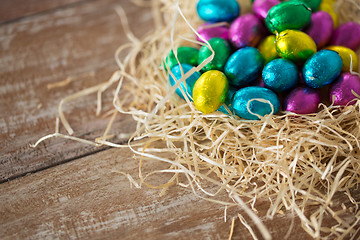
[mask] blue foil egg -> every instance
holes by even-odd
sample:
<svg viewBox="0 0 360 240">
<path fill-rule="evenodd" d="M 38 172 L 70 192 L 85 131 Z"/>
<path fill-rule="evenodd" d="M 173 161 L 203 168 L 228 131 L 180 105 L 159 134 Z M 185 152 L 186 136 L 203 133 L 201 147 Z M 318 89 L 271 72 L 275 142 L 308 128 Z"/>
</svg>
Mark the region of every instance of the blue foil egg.
<svg viewBox="0 0 360 240">
<path fill-rule="evenodd" d="M 198 72 L 194 72 L 191 76 L 187 78 L 184 82 L 180 83 L 180 85 L 175 91 L 181 98 L 185 99 L 180 89 L 181 88 L 183 89 L 184 93 L 187 93 L 188 98 L 192 97 L 192 91 L 195 83 L 198 79 L 200 77 L 200 73 Z M 178 65 L 174 66 L 171 70 L 171 74 L 172 73 L 176 79 L 176 81 L 169 73 L 169 81 L 172 87 L 173 86 L 181 79 L 181 77 L 193 68 L 193 66 L 186 64 L 181 64 L 181 68 L 180 65 Z M 180 71 L 182 66 L 183 71 L 184 72 Z"/>
<path fill-rule="evenodd" d="M 200 18 L 205 21 L 208 22 L 229 22 L 233 20 L 240 15 L 240 7 L 237 1 L 235 0 L 200 0 L 197 4 L 197 12 Z"/>
<path fill-rule="evenodd" d="M 264 61 L 262 56 L 258 49 L 251 47 L 246 47 L 238 50 L 230 56 L 224 68 L 224 71 L 228 78 L 230 84 L 237 87 L 241 87 L 249 84 L 258 78 L 261 72 L 263 65 Z"/>
<path fill-rule="evenodd" d="M 294 87 L 298 82 L 298 78 L 299 74 L 297 66 L 292 62 L 286 59 L 276 59 L 269 62 L 263 69 L 262 76 L 265 86 L 277 92 L 282 92 L 290 89 Z"/>
<path fill-rule="evenodd" d="M 309 87 L 316 88 L 320 88 L 333 82 L 339 75 L 341 71 L 343 64 L 342 60 L 340 56 L 337 52 L 329 50 L 321 50 L 308 59 L 305 63 L 302 70 L 303 77 L 305 82 Z"/>
<path fill-rule="evenodd" d="M 265 88 L 257 86 L 249 86 L 251 87 L 246 87 L 239 90 L 235 93 L 232 99 L 232 106 L 235 113 L 237 116 L 250 120 L 259 120 L 259 117 L 256 115 L 264 116 L 272 113 L 275 114 L 279 111 L 280 106 L 280 102 L 278 96 L 272 90 Z M 249 113 L 248 108 L 250 111 Z"/>
<path fill-rule="evenodd" d="M 233 96 L 236 92 L 237 90 L 238 89 L 232 86 L 229 86 L 229 89 L 227 94 L 226 97 L 224 104 L 229 108 L 229 110 L 233 112 L 232 104 L 232 100 Z M 222 113 L 228 114 L 228 112 L 223 105 L 217 110 L 222 112 L 224 112 Z"/>
</svg>

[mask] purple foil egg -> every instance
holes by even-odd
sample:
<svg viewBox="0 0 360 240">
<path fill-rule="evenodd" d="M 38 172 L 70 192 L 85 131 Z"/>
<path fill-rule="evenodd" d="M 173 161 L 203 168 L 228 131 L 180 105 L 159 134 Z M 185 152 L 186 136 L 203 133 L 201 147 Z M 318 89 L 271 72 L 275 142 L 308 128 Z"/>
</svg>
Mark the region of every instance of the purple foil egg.
<svg viewBox="0 0 360 240">
<path fill-rule="evenodd" d="M 357 49 L 360 45 L 360 26 L 358 23 L 354 22 L 348 22 L 344 24 L 343 24 L 336 29 L 332 37 L 330 46 L 331 45 L 338 45 L 347 47 L 355 51 L 357 50 Z"/>
<path fill-rule="evenodd" d="M 357 75 L 346 72 L 341 74 L 337 80 L 331 85 L 330 90 L 330 101 L 332 102 L 334 97 L 334 105 L 340 106 L 351 105 L 355 104 L 356 101 L 351 101 L 357 97 L 352 93 L 353 90 L 356 94 L 360 95 L 360 77 Z"/>
<path fill-rule="evenodd" d="M 198 27 L 198 33 L 207 41 L 208 41 L 212 38 L 218 37 L 223 39 L 225 40 L 229 40 L 229 29 L 227 26 L 223 25 L 214 24 L 208 23 L 204 23 Z M 197 36 L 197 40 L 201 42 L 204 42 L 198 37 Z"/>
<path fill-rule="evenodd" d="M 305 114 L 316 113 L 318 109 L 318 106 L 321 100 L 321 98 L 319 92 L 315 89 L 314 89 L 307 87 L 299 87 L 294 89 L 289 93 L 285 99 L 284 103 L 284 107 L 285 111 L 288 111 L 293 112 L 299 114 Z"/>
<path fill-rule="evenodd" d="M 262 20 L 264 20 L 266 17 L 269 10 L 274 6 L 280 3 L 280 1 L 278 0 L 255 0 L 253 3 L 253 10 L 254 14 L 260 18 Z"/>
<path fill-rule="evenodd" d="M 330 14 L 324 11 L 320 11 L 313 13 L 311 17 L 311 22 L 310 26 L 306 28 L 305 33 L 307 33 L 315 42 L 318 48 L 321 48 L 325 46 L 330 40 L 334 31 L 334 26 L 332 18 Z"/>
<path fill-rule="evenodd" d="M 248 46 L 255 47 L 259 41 L 262 37 L 265 31 L 265 29 L 260 19 L 253 14 L 246 14 L 239 17 L 234 21 L 230 27 L 229 33 L 229 37 L 231 42 L 236 48 L 240 48 Z"/>
</svg>

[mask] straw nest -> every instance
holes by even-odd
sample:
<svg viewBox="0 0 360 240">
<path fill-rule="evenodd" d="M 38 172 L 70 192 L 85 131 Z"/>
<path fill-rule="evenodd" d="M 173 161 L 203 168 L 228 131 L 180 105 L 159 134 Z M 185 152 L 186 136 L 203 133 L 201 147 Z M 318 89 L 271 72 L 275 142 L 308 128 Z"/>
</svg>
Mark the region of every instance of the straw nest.
<svg viewBox="0 0 360 240">
<path fill-rule="evenodd" d="M 127 144 L 140 160 L 154 160 L 168 163 L 164 169 L 146 174 L 140 173 L 141 183 L 153 187 L 150 183 L 146 183 L 147 177 L 153 174 L 173 174 L 160 187 L 164 195 L 168 187 L 174 184 L 190 188 L 200 197 L 229 206 L 240 205 L 255 223 L 264 238 L 271 239 L 270 234 L 255 213 L 257 199 L 269 200 L 270 205 L 267 218 L 282 212 L 287 212 L 300 218 L 304 230 L 316 239 L 340 239 L 352 237 L 359 234 L 360 218 L 359 204 L 352 196 L 359 191 L 360 177 L 360 101 L 356 100 L 356 104 L 342 108 L 320 104 L 318 114 L 301 115 L 285 112 L 265 117 L 258 121 L 250 121 L 218 112 L 205 115 L 196 110 L 190 99 L 182 100 L 175 93 L 176 86 L 170 87 L 168 83 L 168 74 L 161 66 L 164 59 L 171 49 L 176 49 L 179 45 L 196 46 L 194 28 L 201 24 L 195 12 L 195 0 L 183 0 L 179 2 L 164 0 L 151 1 L 132 1 L 139 5 L 152 7 L 155 29 L 143 39 L 136 38 L 128 27 L 124 11 L 120 8 L 116 9 L 120 17 L 130 42 L 118 49 L 115 55 L 119 67 L 110 80 L 92 88 L 84 90 L 76 96 L 71 96 L 62 101 L 59 108 L 61 121 L 71 135 L 72 130 L 61 110 L 62 104 L 77 97 L 95 92 L 99 95 L 107 89 L 114 90 L 114 111 L 108 127 L 102 137 L 96 139 L 95 143 L 83 141 L 92 144 L 104 144 L 114 147 L 124 147 L 111 142 L 108 138 L 112 122 L 118 113 L 130 114 L 137 123 L 137 130 Z M 360 5 L 351 0 L 338 0 L 337 9 L 341 22 L 352 21 L 360 22 Z M 344 194 L 352 205 L 333 203 L 334 194 Z M 322 222 L 325 215 L 332 216 L 332 226 L 323 226 Z M 248 1 L 240 0 L 243 13 L 250 10 Z M 40 140 L 56 136 L 80 140 L 57 132 Z M 225 191 L 229 196 L 228 201 L 220 200 L 216 196 Z M 217 192 L 210 192 L 205 189 L 210 185 L 219 187 Z M 199 71 L 212 57 L 194 69 Z M 127 51 L 127 57 L 120 59 L 120 53 Z M 309 206 L 316 206 L 312 212 L 306 211 Z M 101 109 L 101 98 L 99 97 L 98 113 Z M 347 212 L 346 219 L 341 217 Z M 128 176 L 133 183 L 138 184 Z"/>
</svg>

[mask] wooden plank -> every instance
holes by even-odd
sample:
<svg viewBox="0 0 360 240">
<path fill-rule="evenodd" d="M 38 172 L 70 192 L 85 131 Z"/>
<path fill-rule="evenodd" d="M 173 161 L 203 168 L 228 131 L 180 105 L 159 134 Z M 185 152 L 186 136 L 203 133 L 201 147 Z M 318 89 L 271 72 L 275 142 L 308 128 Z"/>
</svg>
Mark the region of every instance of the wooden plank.
<svg viewBox="0 0 360 240">
<path fill-rule="evenodd" d="M 159 197 L 159 190 L 155 190 L 145 187 L 138 189 L 130 186 L 128 179 L 123 175 L 114 172 L 114 170 L 123 171 L 131 174 L 136 179 L 138 168 L 137 161 L 132 158 L 132 152 L 127 149 L 111 149 L 21 178 L 0 185 L 0 226 L 0 235 L 2 239 L 95 239 L 189 239 L 189 235 L 194 239 L 227 239 L 230 232 L 231 221 L 233 217 L 237 217 L 239 209 L 234 207 L 227 210 L 227 222 L 224 222 L 224 208 L 220 205 L 203 200 L 194 195 L 190 190 L 175 186 L 171 187 L 165 196 Z M 262 218 L 275 239 L 283 239 L 290 225 L 291 219 L 290 215 L 276 215 L 273 220 Z M 237 219 L 233 239 L 252 239 L 248 231 Z M 301 228 L 299 221 L 296 219 L 291 239 L 311 239 Z M 151 170 L 166 168 L 163 164 L 152 162 L 145 162 L 145 169 Z M 166 177 L 157 174 L 150 182 L 154 184 L 164 183 Z M 260 216 L 264 216 L 268 205 L 260 202 L 257 207 Z M 250 225 L 256 229 L 253 224 L 241 210 Z M 215 188 L 209 186 L 208 190 L 214 192 Z M 228 200 L 224 194 L 220 199 Z M 257 237 L 261 238 L 257 231 Z"/>
<path fill-rule="evenodd" d="M 115 0 L 98 0 L 94 1 L 86 1 L 71 8 L 60 9 L 54 12 L 35 16 L 0 26 L 0 97 L 1 101 L 0 110 L 0 138 L 2 142 L 0 149 L 2 153 L 0 157 L 0 182 L 55 165 L 92 152 L 102 150 L 96 148 L 62 140 L 48 141 L 39 148 L 33 149 L 28 146 L 44 135 L 54 132 L 58 104 L 61 99 L 83 89 L 100 83 L 107 80 L 117 68 L 114 58 L 114 52 L 118 46 L 128 41 L 124 35 L 119 18 L 114 9 L 120 2 Z M 77 136 L 92 140 L 100 135 L 106 126 L 109 119 L 95 117 L 96 103 L 96 94 L 89 96 L 64 105 L 64 111 L 75 131 Z M 148 9 L 143 9 L 135 6 L 128 1 L 120 1 L 129 17 L 129 21 L 137 34 L 142 35 L 151 28 L 151 15 Z M 117 134 L 131 133 L 134 128 L 130 117 L 119 116 L 115 124 L 113 133 L 118 137 L 114 141 L 122 141 L 127 139 Z M 75 81 L 64 87 L 49 90 L 46 85 L 64 80 L 69 76 L 73 76 Z M 110 103 L 112 98 L 111 91 L 103 97 L 105 103 Z M 104 110 L 109 110 L 109 104 Z"/>
<path fill-rule="evenodd" d="M 0 3 L 0 23 L 1 23 L 32 15 L 46 11 L 61 7 L 81 1 L 82 0 L 2 0 Z"/>
</svg>

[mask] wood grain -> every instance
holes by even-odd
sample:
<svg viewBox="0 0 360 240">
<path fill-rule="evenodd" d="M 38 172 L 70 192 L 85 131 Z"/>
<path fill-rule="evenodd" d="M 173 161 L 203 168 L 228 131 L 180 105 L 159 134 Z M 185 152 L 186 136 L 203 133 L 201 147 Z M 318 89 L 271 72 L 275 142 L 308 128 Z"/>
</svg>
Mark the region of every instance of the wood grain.
<svg viewBox="0 0 360 240">
<path fill-rule="evenodd" d="M 0 101 L 4 104 L 0 104 L 0 138 L 2 142 L 0 149 L 0 182 L 49 167 L 100 150 L 72 142 L 62 140 L 48 141 L 39 148 L 35 149 L 30 148 L 29 144 L 34 142 L 44 135 L 54 132 L 58 104 L 61 99 L 80 90 L 97 84 L 107 80 L 117 68 L 114 58 L 114 52 L 118 46 L 128 41 L 124 35 L 119 18 L 113 8 L 120 3 L 130 17 L 129 21 L 137 34 L 143 34 L 151 28 L 150 11 L 135 6 L 128 1 L 104 0 L 96 1 L 86 1 L 69 8 L 61 8 L 56 11 L 38 15 L 0 26 Z M 77 136 L 92 140 L 100 135 L 106 126 L 108 119 L 95 117 L 96 103 L 96 94 L 82 98 L 64 106 L 64 111 L 75 131 Z M 119 116 L 113 129 L 115 136 L 132 132 L 134 128 L 130 117 Z M 48 90 L 46 85 L 64 80 L 71 75 L 75 80 L 66 87 Z M 111 92 L 104 96 L 104 103 L 111 102 Z M 120 137 L 114 141 L 124 141 L 127 137 Z M 106 105 L 104 112 L 109 109 L 110 104 Z"/>
<path fill-rule="evenodd" d="M 2 239 L 134 239 L 190 239 L 227 239 L 230 229 L 232 217 L 237 217 L 238 212 L 242 213 L 251 225 L 255 228 L 253 224 L 239 208 L 229 208 L 227 212 L 227 222 L 224 222 L 224 208 L 220 205 L 203 200 L 194 195 L 192 191 L 176 186 L 171 187 L 163 198 L 159 196 L 159 190 L 155 190 L 145 187 L 138 189 L 130 186 L 128 179 L 124 176 L 113 171 L 124 171 L 131 174 L 137 180 L 138 165 L 131 152 L 127 149 L 111 149 L 21 178 L 0 185 L 0 226 L 0 235 Z M 281 239 L 286 233 L 290 225 L 291 219 L 290 215 L 278 215 L 273 220 L 262 218 L 275 239 Z M 248 231 L 237 219 L 233 239 L 252 239 Z M 291 239 L 311 239 L 301 228 L 297 219 Z M 166 168 L 163 164 L 150 162 L 145 164 L 145 169 L 152 170 Z M 158 175 L 150 180 L 153 185 L 163 183 L 167 179 L 162 175 Z M 267 204 L 258 203 L 259 216 L 264 215 L 267 210 Z M 215 187 L 208 186 L 207 190 L 215 192 Z M 226 196 L 222 195 L 220 199 L 227 200 Z M 260 240 L 262 237 L 257 233 Z"/>
<path fill-rule="evenodd" d="M 2 0 L 0 3 L 0 23 L 5 22 L 32 15 L 40 13 L 61 7 L 63 7 L 74 3 L 82 1 L 80 0 Z"/>
</svg>

